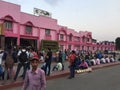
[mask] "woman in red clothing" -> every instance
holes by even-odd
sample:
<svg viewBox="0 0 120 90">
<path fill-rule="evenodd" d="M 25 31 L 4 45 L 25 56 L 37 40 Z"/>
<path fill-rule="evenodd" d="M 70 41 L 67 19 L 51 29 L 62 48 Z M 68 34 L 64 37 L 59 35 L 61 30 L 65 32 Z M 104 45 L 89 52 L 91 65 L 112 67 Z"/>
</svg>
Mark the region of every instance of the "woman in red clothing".
<svg viewBox="0 0 120 90">
<path fill-rule="evenodd" d="M 75 77 L 75 64 L 76 54 L 74 50 L 72 50 L 71 54 L 67 57 L 69 57 L 69 61 L 70 65 L 69 66 L 70 70 L 70 74 L 69 79 L 71 79 Z"/>
</svg>

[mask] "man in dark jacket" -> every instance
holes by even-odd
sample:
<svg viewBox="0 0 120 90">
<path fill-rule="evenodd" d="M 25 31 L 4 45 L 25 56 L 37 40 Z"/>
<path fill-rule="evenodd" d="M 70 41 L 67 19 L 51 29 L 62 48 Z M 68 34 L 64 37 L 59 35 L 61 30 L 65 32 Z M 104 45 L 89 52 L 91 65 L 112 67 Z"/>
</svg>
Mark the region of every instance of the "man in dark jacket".
<svg viewBox="0 0 120 90">
<path fill-rule="evenodd" d="M 45 69 L 45 73 L 48 77 L 50 74 L 51 67 L 52 57 L 52 52 L 50 48 L 48 48 L 48 50 L 47 54 L 45 58 L 45 64 L 46 62 Z M 47 70 L 48 68 L 48 72 L 47 74 Z"/>
</svg>

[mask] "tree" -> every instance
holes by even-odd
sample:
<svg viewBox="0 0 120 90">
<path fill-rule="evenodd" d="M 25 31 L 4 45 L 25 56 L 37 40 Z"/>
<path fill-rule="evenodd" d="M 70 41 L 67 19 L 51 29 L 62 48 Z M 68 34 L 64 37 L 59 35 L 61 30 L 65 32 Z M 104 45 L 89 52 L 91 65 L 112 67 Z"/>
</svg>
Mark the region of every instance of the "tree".
<svg viewBox="0 0 120 90">
<path fill-rule="evenodd" d="M 117 37 L 115 41 L 116 46 L 116 50 L 120 50 L 120 37 Z"/>
</svg>

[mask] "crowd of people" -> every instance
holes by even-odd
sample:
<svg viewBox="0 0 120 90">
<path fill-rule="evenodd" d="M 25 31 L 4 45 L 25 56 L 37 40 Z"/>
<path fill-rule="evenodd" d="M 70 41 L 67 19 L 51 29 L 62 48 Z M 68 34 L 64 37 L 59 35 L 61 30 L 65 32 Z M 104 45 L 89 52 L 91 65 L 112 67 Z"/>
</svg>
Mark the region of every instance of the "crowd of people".
<svg viewBox="0 0 120 90">
<path fill-rule="evenodd" d="M 49 76 L 51 72 L 51 70 L 54 71 L 56 70 L 61 71 L 65 70 L 64 69 L 64 61 L 68 61 L 69 62 L 69 66 L 70 74 L 68 78 L 71 79 L 75 77 L 75 70 L 78 69 L 87 69 L 87 68 L 92 66 L 95 65 L 103 64 L 107 63 L 114 62 L 116 61 L 115 56 L 115 54 L 105 54 L 102 52 L 98 51 L 94 53 L 92 51 L 88 51 L 72 50 L 63 50 L 65 51 L 60 50 L 56 52 L 53 52 L 49 47 L 47 50 L 43 51 L 38 51 L 36 50 L 32 47 L 19 47 L 19 49 L 15 47 L 12 47 L 14 48 L 10 51 L 4 50 L 0 50 L 0 79 L 4 81 L 5 84 L 6 80 L 11 79 L 14 81 L 16 81 L 17 78 L 20 73 L 21 68 L 23 68 L 23 73 L 21 73 L 21 77 L 22 77 L 24 81 L 25 78 L 25 84 L 24 82 L 23 90 L 27 90 L 25 88 L 27 87 L 28 81 L 32 80 L 33 77 L 28 77 L 31 76 L 31 72 L 30 74 L 31 69 L 34 71 L 32 72 L 37 74 L 36 70 L 37 71 L 43 74 L 42 75 L 42 76 L 38 78 L 44 79 L 43 80 L 42 85 L 43 83 L 43 88 L 46 88 L 45 87 L 46 83 L 44 75 L 45 76 Z M 40 70 L 37 69 L 40 61 L 43 64 Z M 53 61 L 56 62 L 56 65 L 51 69 L 51 64 Z M 15 71 L 14 68 L 16 65 L 17 67 L 17 69 Z M 33 88 L 35 87 L 30 86 Z M 34 83 L 29 83 L 32 84 Z M 38 82 L 37 80 L 36 82 Z"/>
<path fill-rule="evenodd" d="M 116 59 L 116 55 L 112 53 L 110 54 L 106 53 L 108 54 L 98 51 L 94 53 L 90 52 L 92 51 L 83 52 L 83 53 L 72 50 L 70 54 L 68 55 L 68 59 L 70 63 L 70 67 L 69 65 L 70 70 L 70 74 L 69 79 L 71 79 L 75 77 L 75 70 L 81 70 L 90 68 L 92 66 L 102 64 L 113 62 L 119 61 Z M 92 70 L 91 68 L 90 71 Z"/>
<path fill-rule="evenodd" d="M 27 90 L 27 87 L 30 90 L 45 90 L 46 86 L 46 82 L 45 73 L 42 69 L 39 68 L 39 61 L 40 63 L 39 57 L 39 53 L 35 51 L 33 47 L 20 47 L 18 50 L 15 46 L 12 51 L 5 50 L 1 50 L 0 53 L 0 79 L 4 81 L 3 82 L 2 84 L 5 84 L 7 80 L 12 80 L 10 81 L 14 82 L 16 81 L 18 76 L 20 75 L 18 74 L 21 74 L 22 79 L 23 77 L 24 83 L 22 89 L 23 90 Z M 23 68 L 22 73 L 20 73 L 20 72 L 21 68 Z M 49 58 L 48 54 L 47 53 L 46 57 Z M 15 70 L 14 68 L 16 65 L 17 69 Z"/>
</svg>

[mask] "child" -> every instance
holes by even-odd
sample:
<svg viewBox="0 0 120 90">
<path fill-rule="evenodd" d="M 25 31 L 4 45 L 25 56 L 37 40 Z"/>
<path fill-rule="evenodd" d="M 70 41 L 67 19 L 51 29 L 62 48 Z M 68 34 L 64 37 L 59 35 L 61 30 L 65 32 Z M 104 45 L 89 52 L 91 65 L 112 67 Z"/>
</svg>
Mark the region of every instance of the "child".
<svg viewBox="0 0 120 90">
<path fill-rule="evenodd" d="M 46 79 L 44 71 L 42 69 L 38 68 L 39 62 L 39 58 L 37 57 L 33 57 L 30 61 L 30 63 L 32 67 L 32 69 L 27 71 L 26 75 L 22 89 L 23 90 L 46 90 Z"/>
</svg>

